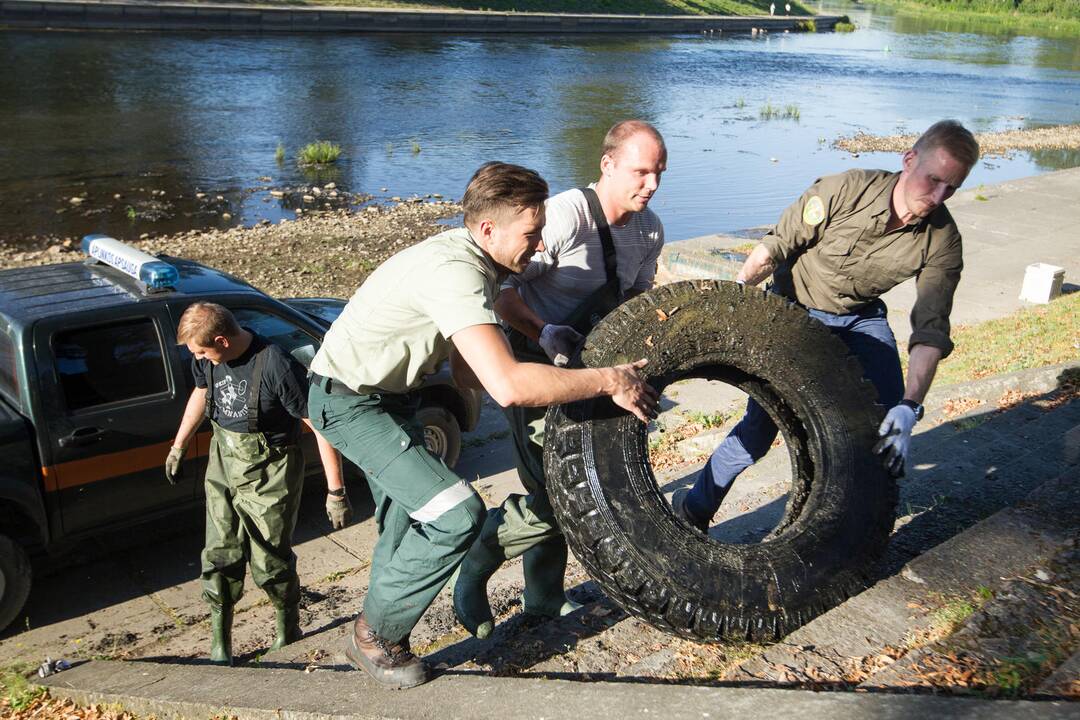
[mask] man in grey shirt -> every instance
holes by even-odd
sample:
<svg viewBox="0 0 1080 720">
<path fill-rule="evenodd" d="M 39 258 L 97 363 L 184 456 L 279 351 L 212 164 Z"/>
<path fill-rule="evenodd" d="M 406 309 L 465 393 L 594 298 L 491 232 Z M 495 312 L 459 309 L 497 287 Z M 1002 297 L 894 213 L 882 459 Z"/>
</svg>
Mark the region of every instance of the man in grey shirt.
<svg viewBox="0 0 1080 720">
<path fill-rule="evenodd" d="M 568 190 L 549 199 L 545 205 L 547 221 L 542 233 L 543 247 L 520 275 L 512 276 L 503 284 L 494 310 L 511 329 L 511 344 L 521 359 L 547 359 L 562 366 L 577 352 L 592 321 L 583 318 L 602 316 L 613 304 L 651 288 L 664 238 L 661 220 L 647 207 L 666 168 L 667 153 L 663 138 L 653 126 L 640 120 L 626 120 L 611 127 L 605 138 L 600 162 L 601 178 L 588 188 Z M 515 460 L 526 495 L 512 494 L 498 507 L 490 509 L 480 534 L 461 565 L 454 591 L 455 612 L 463 625 L 478 638 L 490 636 L 494 622 L 487 597 L 486 582 L 504 561 L 523 554 L 525 589 L 522 602 L 524 612 L 551 617 L 562 616 L 580 607 L 568 599 L 562 587 L 568 551 L 549 502 L 543 470 L 544 408 L 506 408 L 514 440 Z M 614 273 L 608 269 L 599 219 L 610 234 L 615 257 Z"/>
</svg>

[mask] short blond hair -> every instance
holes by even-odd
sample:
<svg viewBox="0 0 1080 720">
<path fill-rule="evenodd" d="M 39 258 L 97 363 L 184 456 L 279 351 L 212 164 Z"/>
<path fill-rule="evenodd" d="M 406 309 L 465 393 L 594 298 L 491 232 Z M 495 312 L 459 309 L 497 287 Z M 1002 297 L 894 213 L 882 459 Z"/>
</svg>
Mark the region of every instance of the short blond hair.
<svg viewBox="0 0 1080 720">
<path fill-rule="evenodd" d="M 973 167 L 978 160 L 980 151 L 979 145 L 972 133 L 956 120 L 946 119 L 935 123 L 922 134 L 913 145 L 912 149 L 918 153 L 928 153 L 939 147 L 943 148 L 956 160 L 966 165 L 969 170 Z"/>
<path fill-rule="evenodd" d="M 637 119 L 629 119 L 617 123 L 609 129 L 604 138 L 602 146 L 602 155 L 613 156 L 627 140 L 639 133 L 645 133 L 659 144 L 665 156 L 667 152 L 665 142 L 659 131 L 652 125 L 645 121 Z"/>
<path fill-rule="evenodd" d="M 189 306 L 180 317 L 177 332 L 177 341 L 181 344 L 193 342 L 201 347 L 211 347 L 215 337 L 222 336 L 230 338 L 238 336 L 242 331 L 234 315 L 225 307 L 215 303 L 205 302 L 196 302 Z"/>
<path fill-rule="evenodd" d="M 499 162 L 488 162 L 481 166 L 472 176 L 462 199 L 465 225 L 469 225 L 491 217 L 501 217 L 510 213 L 517 213 L 528 208 L 534 209 L 542 207 L 549 194 L 548 184 L 536 171 L 514 164 Z"/>
</svg>

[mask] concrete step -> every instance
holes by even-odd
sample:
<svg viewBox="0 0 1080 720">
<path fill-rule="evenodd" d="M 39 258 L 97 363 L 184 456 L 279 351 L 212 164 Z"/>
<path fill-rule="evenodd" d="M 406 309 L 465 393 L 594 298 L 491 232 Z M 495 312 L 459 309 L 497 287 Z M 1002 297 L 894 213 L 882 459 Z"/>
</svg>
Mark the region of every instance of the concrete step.
<svg viewBox="0 0 1080 720">
<path fill-rule="evenodd" d="M 1080 651 L 1077 651 L 1040 684 L 1034 694 L 1038 697 L 1066 698 L 1072 700 L 1080 700 Z"/>
<path fill-rule="evenodd" d="M 860 688 L 868 690 L 903 688 L 960 693 L 975 693 L 1021 697 L 1030 695 L 1080 648 L 1080 551 L 1077 547 L 1080 533 L 1078 529 L 1056 554 L 1024 574 L 1006 578 L 996 593 L 983 586 L 972 596 L 945 599 L 940 607 L 933 611 L 935 622 L 930 635 L 911 640 L 922 644 L 860 684 Z"/>
<path fill-rule="evenodd" d="M 767 651 L 745 662 L 724 676 L 723 681 L 775 683 L 813 687 L 855 687 L 896 661 L 934 631 L 939 609 L 952 598 L 972 598 L 984 587 L 993 593 L 1001 592 L 1005 578 L 1025 576 L 1050 562 L 1075 536 L 1080 509 L 1080 495 L 1075 488 L 1077 470 L 1075 466 L 1030 493 L 1021 504 L 1000 511 L 908 562 L 900 571 L 792 633 Z"/>
<path fill-rule="evenodd" d="M 716 717 L 826 717 L 838 720 L 862 720 L 869 717 L 896 720 L 914 717 L 978 717 L 985 720 L 1053 720 L 1076 717 L 1076 706 L 1066 702 L 996 701 L 923 695 L 890 695 L 875 693 L 797 693 L 773 689 L 727 688 L 624 682 L 574 682 L 563 680 L 493 677 L 470 673 L 449 672 L 427 684 L 405 692 L 382 691 L 362 673 L 325 670 L 307 673 L 300 667 L 223 668 L 200 664 L 172 665 L 97 660 L 89 661 L 42 680 L 54 697 L 68 698 L 78 703 L 113 705 L 143 717 L 180 718 L 230 717 L 239 720 L 328 720 L 392 718 L 402 720 L 445 718 L 485 720 L 495 717 L 511 717 L 523 720 L 578 720 L 582 717 L 704 719 Z"/>
</svg>

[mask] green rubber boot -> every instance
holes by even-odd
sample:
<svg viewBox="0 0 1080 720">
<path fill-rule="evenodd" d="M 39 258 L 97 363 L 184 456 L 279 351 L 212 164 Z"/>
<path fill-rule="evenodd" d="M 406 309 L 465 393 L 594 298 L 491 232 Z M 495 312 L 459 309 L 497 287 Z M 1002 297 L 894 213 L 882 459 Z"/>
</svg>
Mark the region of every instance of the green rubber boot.
<svg viewBox="0 0 1080 720">
<path fill-rule="evenodd" d="M 231 629 L 233 617 L 233 605 L 220 605 L 210 604 L 210 616 L 212 636 L 211 640 L 210 661 L 215 664 L 232 666 L 231 640 Z"/>
<path fill-rule="evenodd" d="M 302 638 L 303 634 L 299 622 L 299 608 L 295 605 L 275 607 L 276 617 L 276 638 L 268 650 L 273 651 L 295 642 Z"/>
<path fill-rule="evenodd" d="M 471 634 L 480 639 L 487 639 L 493 633 L 494 620 L 487 596 L 487 582 L 506 558 L 502 548 L 497 546 L 493 548 L 483 543 L 481 537 L 472 546 L 456 571 L 454 584 L 453 599 L 455 613 L 459 621 Z"/>
<path fill-rule="evenodd" d="M 525 613 L 552 618 L 565 616 L 583 607 L 565 596 L 564 581 L 568 550 L 563 537 L 555 537 L 526 551 L 523 556 L 523 566 L 525 581 L 525 588 L 522 598 L 522 608 Z"/>
</svg>

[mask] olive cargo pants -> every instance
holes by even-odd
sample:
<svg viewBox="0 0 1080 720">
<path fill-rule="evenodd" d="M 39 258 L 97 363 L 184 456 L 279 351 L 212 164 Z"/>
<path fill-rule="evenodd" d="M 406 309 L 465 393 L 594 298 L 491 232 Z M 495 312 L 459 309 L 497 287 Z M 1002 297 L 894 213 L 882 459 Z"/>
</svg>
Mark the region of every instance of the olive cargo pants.
<svg viewBox="0 0 1080 720">
<path fill-rule="evenodd" d="M 568 550 L 548 497 L 543 465 L 544 419 L 547 408 L 510 407 L 504 410 L 511 429 L 518 475 L 527 494 L 510 494 L 501 505 L 489 510 L 479 537 L 466 559 L 470 571 L 476 573 L 492 572 L 505 560 L 523 555 L 525 581 L 524 610 L 556 616 L 565 599 L 563 586 Z"/>
<path fill-rule="evenodd" d="M 424 447 L 422 428 L 415 422 L 416 403 L 407 396 L 391 394 L 331 394 L 324 383 L 314 381 L 309 392 L 309 414 L 314 427 L 340 452 L 363 470 L 372 492 L 379 538 L 373 552 L 369 584 L 363 610 L 366 622 L 385 640 L 396 643 L 407 636 L 457 567 L 478 534 L 484 515 L 484 503 L 471 487 Z"/>
<path fill-rule="evenodd" d="M 254 583 L 266 592 L 275 607 L 295 606 L 299 602 L 300 588 L 291 542 L 301 498 L 304 464 L 301 450 L 296 445 L 270 447 L 262 433 L 236 433 L 214 424 L 205 479 L 206 523 L 201 573 L 204 599 L 212 605 L 233 605 L 242 597 L 246 563 L 250 562 Z"/>
</svg>

